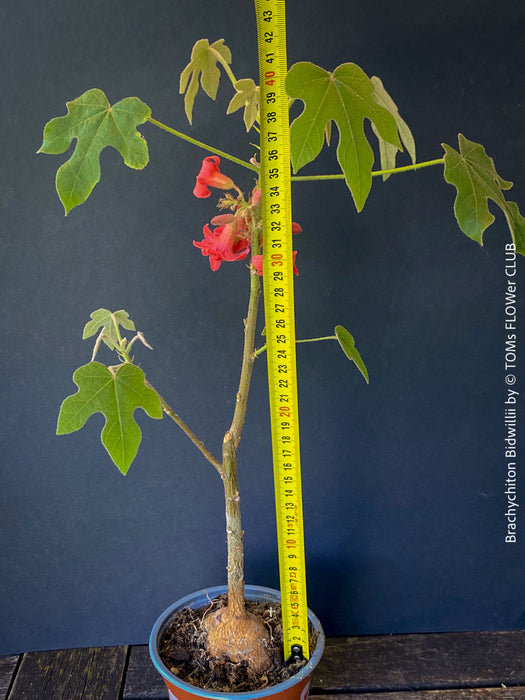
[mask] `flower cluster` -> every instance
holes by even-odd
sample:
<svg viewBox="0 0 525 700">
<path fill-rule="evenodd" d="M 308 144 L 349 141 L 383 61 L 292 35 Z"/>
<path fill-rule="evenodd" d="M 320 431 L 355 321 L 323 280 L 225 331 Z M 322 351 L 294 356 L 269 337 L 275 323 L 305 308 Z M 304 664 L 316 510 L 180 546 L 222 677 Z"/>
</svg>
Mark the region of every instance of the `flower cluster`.
<svg viewBox="0 0 525 700">
<path fill-rule="evenodd" d="M 217 271 L 223 261 L 232 261 L 245 259 L 249 254 L 251 248 L 253 253 L 251 261 L 256 273 L 262 276 L 262 256 L 258 251 L 262 243 L 261 216 L 261 190 L 258 185 L 254 186 L 248 201 L 232 179 L 220 172 L 220 157 L 210 156 L 204 159 L 193 192 L 197 198 L 207 198 L 211 194 L 209 187 L 225 190 L 235 190 L 238 196 L 227 195 L 219 201 L 219 206 L 223 209 L 230 209 L 234 213 L 222 214 L 215 217 L 210 222 L 214 229 L 207 224 L 203 227 L 203 241 L 193 241 L 193 245 L 201 250 L 202 255 L 208 256 L 211 269 Z M 299 233 L 302 227 L 292 222 L 292 233 Z M 293 251 L 294 273 L 299 274 L 295 265 L 296 251 Z"/>
</svg>

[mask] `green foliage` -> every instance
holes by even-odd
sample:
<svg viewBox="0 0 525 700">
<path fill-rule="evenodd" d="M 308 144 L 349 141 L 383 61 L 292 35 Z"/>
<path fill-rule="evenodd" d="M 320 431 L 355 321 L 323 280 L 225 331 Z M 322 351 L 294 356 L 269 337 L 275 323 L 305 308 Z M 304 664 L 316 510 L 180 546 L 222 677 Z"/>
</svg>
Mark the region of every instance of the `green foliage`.
<svg viewBox="0 0 525 700">
<path fill-rule="evenodd" d="M 290 135 L 292 163 L 295 172 L 318 156 L 322 148 L 328 122 L 334 121 L 338 127 L 339 137 L 337 157 L 358 211 L 362 210 L 371 188 L 374 154 L 364 132 L 364 120 L 369 119 L 375 126 L 380 137 L 397 150 L 402 150 L 396 119 L 387 108 L 378 104 L 376 85 L 358 66 L 352 63 L 342 64 L 331 73 L 309 62 L 301 62 L 291 67 L 286 79 L 286 90 L 289 97 L 301 99 L 305 105 L 304 111 L 291 125 Z"/>
<path fill-rule="evenodd" d="M 400 115 L 396 105 L 385 89 L 381 80 L 376 76 L 372 76 L 371 80 L 375 88 L 373 95 L 374 100 L 381 106 L 387 109 L 395 119 L 400 138 L 410 157 L 413 164 L 416 164 L 416 150 L 414 138 L 409 127 Z M 372 123 L 372 128 L 379 141 L 381 168 L 383 170 L 389 170 L 395 168 L 396 165 L 397 147 L 383 139 L 377 129 L 374 123 Z M 386 173 L 383 177 L 384 182 L 391 175 Z"/>
<path fill-rule="evenodd" d="M 57 427 L 57 435 L 67 434 L 82 428 L 90 416 L 100 412 L 105 416 L 106 420 L 101 436 L 102 442 L 114 462 L 123 474 L 126 474 L 138 450 L 141 440 L 141 431 L 134 418 L 134 411 L 140 407 L 152 418 L 159 419 L 164 415 L 158 394 L 144 384 L 145 376 L 141 369 L 130 363 L 124 363 L 116 369 L 106 367 L 101 363 L 93 361 L 77 369 L 72 377 L 78 388 L 77 393 L 65 399 L 60 410 Z"/>
<path fill-rule="evenodd" d="M 45 125 L 43 142 L 39 152 L 49 154 L 62 154 L 69 148 L 73 139 L 77 140 L 73 154 L 58 170 L 56 178 L 56 188 L 67 214 L 76 206 L 84 202 L 100 179 L 100 153 L 107 146 L 111 146 L 120 152 L 126 165 L 135 169 L 142 169 L 148 164 L 149 156 L 146 141 L 136 129 L 138 125 L 144 123 L 151 114 L 151 109 L 137 97 L 128 97 L 111 106 L 106 96 L 101 90 L 91 89 L 76 99 L 67 103 L 68 114 L 51 120 Z"/>
<path fill-rule="evenodd" d="M 123 310 L 112 312 L 103 308 L 101 308 L 91 313 L 91 320 L 85 326 L 83 332 L 83 340 L 93 336 L 101 329 L 103 330 L 102 340 L 112 351 L 121 344 L 119 335 L 119 325 L 125 329 L 135 331 L 135 323 L 129 318 L 129 314 Z"/>
<path fill-rule="evenodd" d="M 489 198 L 498 205 L 506 217 L 514 244 L 518 253 L 525 254 L 525 221 L 516 203 L 505 199 L 502 191 L 511 189 L 513 183 L 502 179 L 496 171 L 493 160 L 487 155 L 483 146 L 467 139 L 462 135 L 458 134 L 459 152 L 446 144 L 442 144 L 445 151 L 444 179 L 456 187 L 457 193 L 454 205 L 455 216 L 462 231 L 468 236 L 483 246 L 483 233 L 495 220 L 488 207 Z"/>
<path fill-rule="evenodd" d="M 382 170 L 395 170 L 397 153 L 405 148 L 416 166 L 416 151 L 412 133 L 378 77 L 369 78 L 355 63 L 343 63 L 331 73 L 311 63 L 301 62 L 291 67 L 286 79 L 286 89 L 292 105 L 297 98 L 305 104 L 302 113 L 293 121 L 290 131 L 292 164 L 295 172 L 318 157 L 325 141 L 329 146 L 334 122 L 338 129 L 337 158 L 358 211 L 362 210 L 371 188 L 374 152 L 365 133 L 365 120 L 369 120 L 378 142 Z M 162 419 L 164 401 L 146 381 L 144 372 L 132 363 L 129 350 L 137 340 L 150 347 L 140 331 L 130 342 L 122 336 L 121 329 L 135 331 L 135 325 L 126 311 L 101 308 L 93 312 L 83 331 L 83 339 L 97 335 L 92 361 L 76 370 L 72 378 L 79 389 L 61 404 L 56 434 L 67 434 L 80 429 L 94 413 L 103 413 L 105 420 L 100 439 L 117 467 L 126 474 L 138 450 L 141 440 L 141 431 L 134 417 L 135 409 L 142 408 L 151 418 Z M 126 165 L 136 169 L 143 169 L 149 160 L 147 143 L 136 127 L 149 119 L 158 126 L 198 146 L 203 144 L 152 119 L 150 108 L 136 97 L 129 97 L 111 106 L 102 90 L 92 89 L 67 104 L 68 115 L 50 120 L 44 130 L 43 142 L 39 152 L 53 154 L 65 153 L 76 139 L 72 156 L 58 169 L 56 181 L 57 191 L 67 213 L 87 199 L 100 177 L 100 153 L 107 145 L 120 151 Z M 459 151 L 443 143 L 446 157 L 417 166 L 444 164 L 444 179 L 456 187 L 455 214 L 463 233 L 482 244 L 484 231 L 495 220 L 488 207 L 490 198 L 505 214 L 517 252 L 525 255 L 525 222 L 516 203 L 505 199 L 503 192 L 512 188 L 512 183 L 502 179 L 482 146 L 459 135 Z M 186 116 L 191 124 L 195 99 L 200 86 L 211 99 L 215 99 L 220 79 L 220 64 L 234 86 L 235 94 L 228 105 L 228 115 L 244 108 L 244 123 L 248 132 L 259 119 L 259 88 L 252 79 L 236 80 L 230 68 L 232 54 L 222 38 L 211 44 L 206 38 L 194 44 L 190 61 L 180 75 L 180 91 L 184 96 Z M 342 325 L 335 327 L 335 337 L 346 357 L 354 363 L 368 384 L 369 374 L 352 336 Z M 102 342 L 117 353 L 122 363 L 116 367 L 106 367 L 94 359 Z M 168 412 L 217 469 L 218 464 L 171 408 Z M 249 163 L 230 158 L 249 167 Z"/>
<path fill-rule="evenodd" d="M 230 50 L 224 43 L 224 39 L 219 39 L 210 45 L 208 39 L 201 39 L 195 43 L 191 55 L 191 59 L 180 75 L 180 94 L 185 94 L 184 100 L 186 115 L 190 124 L 192 123 L 192 115 L 194 103 L 199 87 L 199 77 L 201 87 L 212 100 L 216 98 L 220 77 L 220 72 L 217 62 L 227 65 L 231 64 L 232 58 Z"/>
<path fill-rule="evenodd" d="M 369 382 L 369 377 L 367 369 L 355 345 L 354 337 L 341 325 L 337 325 L 334 332 L 341 348 L 346 356 L 357 365 L 356 366 L 368 384 Z"/>
<path fill-rule="evenodd" d="M 259 105 L 260 89 L 252 79 L 241 79 L 235 83 L 235 87 L 236 93 L 230 102 L 227 110 L 227 114 L 231 114 L 239 109 L 244 107 L 244 121 L 247 133 L 259 118 Z"/>
</svg>

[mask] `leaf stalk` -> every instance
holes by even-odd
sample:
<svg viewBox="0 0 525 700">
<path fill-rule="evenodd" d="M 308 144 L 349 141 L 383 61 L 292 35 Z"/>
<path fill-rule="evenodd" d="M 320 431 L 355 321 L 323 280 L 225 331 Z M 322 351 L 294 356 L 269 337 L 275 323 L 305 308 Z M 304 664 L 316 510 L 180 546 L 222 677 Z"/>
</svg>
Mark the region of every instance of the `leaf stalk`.
<svg viewBox="0 0 525 700">
<path fill-rule="evenodd" d="M 445 160 L 444 158 L 440 158 L 424 162 L 387 170 L 372 171 L 372 176 L 381 176 L 411 171 L 433 166 L 444 164 Z M 306 176 L 292 176 L 292 181 L 311 181 L 334 180 L 344 180 L 346 176 L 342 173 L 337 174 L 318 175 Z"/>
<path fill-rule="evenodd" d="M 215 154 L 223 158 L 252 171 L 259 173 L 259 168 L 252 163 L 245 161 L 215 147 L 211 146 L 177 130 L 151 117 L 146 120 L 159 128 L 202 149 Z"/>
<path fill-rule="evenodd" d="M 203 442 L 197 437 L 189 427 L 172 408 L 152 384 L 145 378 L 144 382 L 146 386 L 154 391 L 158 396 L 163 410 L 183 431 L 191 441 L 199 450 L 203 455 L 214 467 L 220 475 L 222 472 L 222 465 L 205 446 Z"/>
<path fill-rule="evenodd" d="M 330 340 L 337 340 L 337 336 L 333 335 L 329 336 L 307 339 L 303 339 L 295 340 L 296 344 L 303 343 L 307 343 L 323 341 Z M 254 355 L 257 357 L 267 350 L 267 345 L 265 345 L 260 348 L 254 351 Z"/>
<path fill-rule="evenodd" d="M 221 54 L 210 46 L 209 49 L 210 53 L 212 53 L 222 65 L 231 82 L 233 87 L 235 88 L 235 84 L 238 82 L 230 66 Z"/>
</svg>

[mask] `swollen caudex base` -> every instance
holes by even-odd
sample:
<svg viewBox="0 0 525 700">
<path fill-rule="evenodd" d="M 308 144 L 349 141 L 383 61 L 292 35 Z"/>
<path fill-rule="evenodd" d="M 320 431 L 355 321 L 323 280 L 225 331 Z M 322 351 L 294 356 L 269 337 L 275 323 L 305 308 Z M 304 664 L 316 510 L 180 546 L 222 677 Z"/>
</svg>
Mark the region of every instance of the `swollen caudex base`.
<svg viewBox="0 0 525 700">
<path fill-rule="evenodd" d="M 271 662 L 267 651 L 268 639 L 268 633 L 264 625 L 253 615 L 245 612 L 242 616 L 234 615 L 227 606 L 209 615 L 203 622 L 203 626 L 208 635 L 207 646 L 210 656 L 219 660 L 227 656 L 232 662 L 237 663 L 246 660 L 251 668 L 258 673 L 262 673 L 270 668 Z"/>
</svg>

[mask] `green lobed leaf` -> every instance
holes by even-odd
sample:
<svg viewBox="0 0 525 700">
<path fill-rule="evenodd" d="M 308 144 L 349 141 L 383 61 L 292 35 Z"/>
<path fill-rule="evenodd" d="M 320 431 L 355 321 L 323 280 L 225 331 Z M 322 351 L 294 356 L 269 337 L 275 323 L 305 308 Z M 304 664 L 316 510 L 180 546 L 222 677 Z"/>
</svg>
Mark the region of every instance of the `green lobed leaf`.
<svg viewBox="0 0 525 700">
<path fill-rule="evenodd" d="M 492 200 L 505 214 L 512 238 L 518 253 L 525 254 L 525 219 L 520 213 L 517 203 L 505 199 L 503 192 L 511 188 L 513 183 L 505 180 L 498 175 L 492 158 L 487 155 L 483 145 L 470 141 L 461 134 L 458 135 L 459 152 L 446 144 L 442 144 L 445 151 L 444 166 L 444 177 L 447 182 L 455 186 L 457 194 L 454 204 L 454 212 L 461 230 L 469 237 L 483 246 L 483 232 L 494 222 L 495 218 L 488 208 L 488 199 Z"/>
<path fill-rule="evenodd" d="M 353 336 L 342 325 L 337 325 L 335 328 L 335 334 L 342 350 L 349 359 L 353 361 L 368 384 L 369 382 L 369 377 L 367 369 L 362 359 L 360 354 L 355 346 L 355 342 Z"/>
<path fill-rule="evenodd" d="M 102 328 L 104 332 L 103 341 L 112 351 L 118 344 L 117 326 L 121 326 L 125 329 L 135 331 L 135 323 L 129 318 L 129 314 L 124 310 L 113 312 L 104 308 L 100 308 L 90 314 L 91 321 L 87 322 L 83 330 L 83 338 L 84 340 L 96 334 Z"/>
<path fill-rule="evenodd" d="M 371 188 L 374 154 L 364 132 L 364 120 L 368 119 L 374 124 L 382 139 L 397 149 L 402 150 L 395 118 L 386 108 L 378 104 L 374 96 L 376 88 L 373 82 L 355 63 L 342 64 L 331 73 L 309 62 L 300 62 L 291 67 L 286 78 L 286 90 L 289 97 L 301 99 L 305 106 L 303 112 L 293 121 L 290 131 L 290 140 L 292 163 L 295 172 L 318 156 L 322 147 L 326 132 L 326 126 L 331 120 L 336 123 L 339 133 L 337 157 L 358 211 L 362 210 Z"/>
<path fill-rule="evenodd" d="M 399 113 L 398 109 L 391 97 L 385 89 L 381 80 L 376 76 L 372 76 L 371 80 L 375 89 L 373 95 L 374 100 L 380 105 L 389 111 L 392 116 L 394 117 L 400 138 L 410 157 L 413 164 L 416 164 L 416 150 L 414 138 L 410 129 Z M 372 128 L 379 141 L 381 168 L 383 170 L 390 170 L 396 167 L 396 158 L 398 150 L 395 146 L 384 140 L 378 131 L 376 126 L 372 123 Z M 382 176 L 384 181 L 390 177 L 390 174 L 386 174 Z"/>
<path fill-rule="evenodd" d="M 230 50 L 224 43 L 224 39 L 219 39 L 210 45 L 208 39 L 202 39 L 197 41 L 193 47 L 190 61 L 181 73 L 179 90 L 180 94 L 185 94 L 184 102 L 186 115 L 190 124 L 192 123 L 192 115 L 195 98 L 198 92 L 200 78 L 200 84 L 204 91 L 214 101 L 216 97 L 220 78 L 220 71 L 216 63 L 223 59 L 227 64 L 231 64 L 232 58 Z"/>
<path fill-rule="evenodd" d="M 260 89 L 252 79 L 242 79 L 236 82 L 235 87 L 236 93 L 230 102 L 227 110 L 227 114 L 231 114 L 239 109 L 244 108 L 244 121 L 247 133 L 252 127 L 259 116 L 259 107 Z"/>
<path fill-rule="evenodd" d="M 58 170 L 56 178 L 56 189 L 67 213 L 87 199 L 100 178 L 100 153 L 105 147 L 110 146 L 118 150 L 127 166 L 134 169 L 142 169 L 147 165 L 149 158 L 147 143 L 136 127 L 146 121 L 151 114 L 151 109 L 137 97 L 128 97 L 111 106 L 105 94 L 100 89 L 90 89 L 78 98 L 67 103 L 68 114 L 51 120 L 45 125 L 43 141 L 38 153 L 55 154 L 64 153 L 70 146 L 73 139 L 77 140 L 73 154 Z"/>
<path fill-rule="evenodd" d="M 57 426 L 57 435 L 68 434 L 82 428 L 90 416 L 100 412 L 107 418 L 101 434 L 102 442 L 113 461 L 123 474 L 126 474 L 137 453 L 141 440 L 141 431 L 134 418 L 134 411 L 140 407 L 152 418 L 161 419 L 163 414 L 159 396 L 144 383 L 145 378 L 144 371 L 130 363 L 121 364 L 114 372 L 98 362 L 94 361 L 77 369 L 72 377 L 78 388 L 77 393 L 66 398 L 60 408 Z"/>
</svg>

